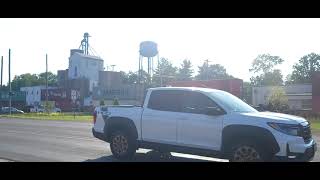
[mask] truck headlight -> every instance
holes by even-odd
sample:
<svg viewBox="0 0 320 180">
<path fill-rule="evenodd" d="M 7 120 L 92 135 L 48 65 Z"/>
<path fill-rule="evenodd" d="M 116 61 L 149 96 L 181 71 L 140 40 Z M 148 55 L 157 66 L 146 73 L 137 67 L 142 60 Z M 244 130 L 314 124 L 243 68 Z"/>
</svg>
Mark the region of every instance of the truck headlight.
<svg viewBox="0 0 320 180">
<path fill-rule="evenodd" d="M 294 136 L 298 136 L 299 134 L 299 125 L 289 124 L 287 124 L 279 123 L 270 122 L 268 123 L 267 124 L 274 129 L 283 133 L 286 134 Z"/>
</svg>

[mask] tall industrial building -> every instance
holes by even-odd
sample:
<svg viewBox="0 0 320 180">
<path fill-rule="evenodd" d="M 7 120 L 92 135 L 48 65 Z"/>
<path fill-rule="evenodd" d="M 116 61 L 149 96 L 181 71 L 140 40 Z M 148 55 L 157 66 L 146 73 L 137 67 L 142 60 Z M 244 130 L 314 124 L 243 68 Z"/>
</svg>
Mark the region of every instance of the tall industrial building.
<svg viewBox="0 0 320 180">
<path fill-rule="evenodd" d="M 75 50 L 71 50 L 71 55 L 69 58 L 68 79 L 78 79 L 85 78 L 89 80 L 89 91 L 92 91 L 95 86 L 98 86 L 99 80 L 99 72 L 104 70 L 104 60 L 96 56 L 87 55 L 82 52 L 84 51 Z"/>
</svg>

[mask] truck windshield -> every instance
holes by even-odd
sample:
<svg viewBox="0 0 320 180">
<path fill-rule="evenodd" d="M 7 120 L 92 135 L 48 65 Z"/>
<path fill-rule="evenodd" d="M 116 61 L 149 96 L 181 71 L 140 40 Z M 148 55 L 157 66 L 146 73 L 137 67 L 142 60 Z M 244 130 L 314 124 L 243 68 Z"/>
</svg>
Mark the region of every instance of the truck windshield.
<svg viewBox="0 0 320 180">
<path fill-rule="evenodd" d="M 221 91 L 216 91 L 211 93 L 212 97 L 217 101 L 224 105 L 229 110 L 235 112 L 258 112 L 258 111 L 254 109 L 254 108 L 247 104 L 237 97 L 227 92 Z"/>
</svg>

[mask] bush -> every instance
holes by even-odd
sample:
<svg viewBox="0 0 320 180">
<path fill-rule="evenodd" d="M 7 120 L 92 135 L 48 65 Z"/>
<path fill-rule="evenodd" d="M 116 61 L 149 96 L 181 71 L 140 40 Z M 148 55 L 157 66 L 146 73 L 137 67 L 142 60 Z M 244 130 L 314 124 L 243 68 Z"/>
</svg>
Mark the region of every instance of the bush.
<svg viewBox="0 0 320 180">
<path fill-rule="evenodd" d="M 285 93 L 284 89 L 280 87 L 275 87 L 274 89 L 273 87 L 271 94 L 268 99 L 268 109 L 272 111 L 281 112 L 285 111 L 289 109 L 288 102 L 288 100 Z"/>
<path fill-rule="evenodd" d="M 117 98 L 116 97 L 113 101 L 113 105 L 119 105 L 119 102 Z"/>
</svg>

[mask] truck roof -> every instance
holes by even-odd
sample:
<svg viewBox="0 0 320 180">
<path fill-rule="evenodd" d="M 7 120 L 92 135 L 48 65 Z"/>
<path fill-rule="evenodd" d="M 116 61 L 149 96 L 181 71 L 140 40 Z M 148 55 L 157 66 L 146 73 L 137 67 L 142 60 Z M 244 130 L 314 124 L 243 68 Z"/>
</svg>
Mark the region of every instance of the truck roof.
<svg viewBox="0 0 320 180">
<path fill-rule="evenodd" d="M 157 87 L 155 88 L 148 88 L 151 90 L 182 90 L 195 91 L 210 92 L 220 92 L 221 90 L 214 89 L 208 88 L 192 87 Z"/>
</svg>

